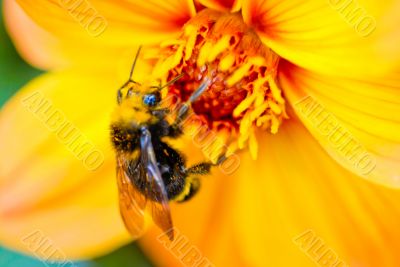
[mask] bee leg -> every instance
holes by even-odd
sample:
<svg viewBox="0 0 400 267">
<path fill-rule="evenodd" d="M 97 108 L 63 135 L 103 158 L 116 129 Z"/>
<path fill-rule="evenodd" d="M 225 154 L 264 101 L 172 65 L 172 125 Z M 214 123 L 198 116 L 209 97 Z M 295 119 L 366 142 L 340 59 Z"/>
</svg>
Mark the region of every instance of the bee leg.
<svg viewBox="0 0 400 267">
<path fill-rule="evenodd" d="M 202 162 L 194 165 L 188 169 L 186 171 L 188 175 L 195 174 L 204 175 L 210 173 L 211 167 L 217 166 L 227 159 L 226 158 L 223 154 L 223 156 L 220 156 L 216 163 L 208 162 Z"/>
<path fill-rule="evenodd" d="M 151 111 L 151 114 L 155 116 L 159 119 L 161 120 L 164 119 L 169 112 L 169 109 L 167 108 L 162 108 L 160 109 L 156 109 Z"/>
<path fill-rule="evenodd" d="M 173 138 L 177 138 L 183 134 L 183 131 L 181 126 L 177 124 L 171 124 L 169 128 L 169 132 L 168 137 Z"/>
<path fill-rule="evenodd" d="M 193 102 L 195 102 L 208 87 L 211 81 L 207 78 L 199 87 L 189 98 L 187 102 L 186 102 L 178 109 L 176 117 L 174 122 L 171 124 L 170 129 L 170 137 L 174 138 L 178 137 L 183 133 L 181 125 L 183 120 L 188 116 L 188 112 L 190 107 Z"/>
<path fill-rule="evenodd" d="M 179 125 L 182 121 L 184 119 L 187 117 L 189 109 L 192 103 L 196 101 L 205 91 L 208 87 L 210 83 L 210 81 L 207 77 L 200 85 L 197 90 L 193 92 L 193 94 L 189 97 L 188 101 L 183 104 L 179 109 L 177 112 L 177 115 L 174 124 L 175 124 Z"/>
<path fill-rule="evenodd" d="M 185 195 L 178 200 L 176 201 L 179 203 L 184 202 L 190 199 L 199 191 L 201 183 L 199 178 L 194 175 L 205 175 L 210 173 L 211 167 L 215 166 L 220 164 L 226 159 L 225 156 L 221 156 L 217 162 L 217 163 L 206 162 L 202 162 L 195 165 L 194 165 L 186 170 L 187 177 L 188 177 L 186 182 L 188 183 L 189 189 Z"/>
<path fill-rule="evenodd" d="M 215 165 L 214 164 L 209 162 L 203 162 L 192 166 L 186 171 L 188 175 L 198 174 L 199 175 L 204 175 L 210 173 L 211 167 Z"/>
<path fill-rule="evenodd" d="M 199 190 L 201 185 L 200 180 L 196 177 L 190 177 L 187 182 L 190 183 L 190 188 L 187 194 L 181 199 L 176 202 L 181 203 L 190 200 Z"/>
</svg>

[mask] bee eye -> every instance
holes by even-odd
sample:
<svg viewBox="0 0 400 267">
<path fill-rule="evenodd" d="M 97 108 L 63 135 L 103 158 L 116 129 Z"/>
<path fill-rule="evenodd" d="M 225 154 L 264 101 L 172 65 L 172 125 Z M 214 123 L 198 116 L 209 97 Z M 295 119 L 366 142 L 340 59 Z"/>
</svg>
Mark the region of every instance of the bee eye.
<svg viewBox="0 0 400 267">
<path fill-rule="evenodd" d="M 146 94 L 148 95 L 144 95 L 143 99 L 143 103 L 147 106 L 151 106 L 151 107 L 156 105 L 158 101 L 158 99 L 156 95 L 154 94 Z"/>
</svg>

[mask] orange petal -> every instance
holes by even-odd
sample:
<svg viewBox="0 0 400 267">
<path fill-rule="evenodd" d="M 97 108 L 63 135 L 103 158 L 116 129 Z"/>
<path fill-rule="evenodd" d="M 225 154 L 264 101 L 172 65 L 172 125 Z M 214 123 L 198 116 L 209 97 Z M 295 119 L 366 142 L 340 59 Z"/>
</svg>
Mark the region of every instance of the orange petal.
<svg viewBox="0 0 400 267">
<path fill-rule="evenodd" d="M 81 38 L 87 39 L 94 38 L 96 42 L 140 44 L 146 44 L 161 40 L 180 30 L 183 24 L 195 14 L 194 2 L 190 0 L 158 1 L 153 0 L 127 1 L 117 1 L 107 2 L 95 0 L 93 1 L 67 1 L 45 0 L 36 1 L 28 0 L 19 0 L 18 2 L 25 11 L 40 25 L 55 35 L 71 38 L 77 42 Z"/>
<path fill-rule="evenodd" d="M 373 78 L 367 78 L 360 80 L 344 79 L 319 75 L 284 63 L 281 74 L 281 83 L 286 95 L 305 125 L 324 147 L 328 153 L 342 165 L 351 171 L 369 180 L 389 186 L 400 187 L 400 75 L 396 72 L 377 79 Z"/>
<path fill-rule="evenodd" d="M 18 51 L 28 62 L 37 67 L 44 69 L 61 69 L 73 65 L 88 69 L 114 69 L 119 67 L 125 60 L 132 61 L 138 46 L 126 45 L 110 45 L 99 42 L 96 42 L 96 38 L 83 38 L 78 41 L 72 41 L 68 39 L 61 39 L 50 33 L 39 26 L 29 17 L 15 1 L 7 0 L 4 3 L 4 10 L 5 20 L 9 32 Z"/>
<path fill-rule="evenodd" d="M 236 12 L 240 10 L 242 5 L 242 0 L 199 0 L 198 2 L 208 8 L 224 12 L 225 11 Z"/>
<path fill-rule="evenodd" d="M 383 1 L 365 0 L 322 1 L 318 0 L 305 1 L 301 0 L 274 0 L 270 1 L 250 0 L 244 2 L 242 10 L 245 21 L 255 29 L 263 41 L 267 45 L 284 58 L 302 67 L 319 72 L 344 76 L 363 76 L 367 74 L 373 74 L 382 73 L 397 66 L 400 59 L 400 39 L 399 28 L 400 18 L 398 14 L 400 7 L 400 2 L 396 0 Z"/>
<path fill-rule="evenodd" d="M 238 191 L 231 203 L 234 208 L 236 217 L 232 221 L 239 230 L 238 240 L 240 240 L 242 252 L 250 266 L 313 266 L 315 263 L 320 266 L 396 266 L 398 262 L 398 255 L 400 232 L 398 225 L 400 210 L 397 204 L 400 200 L 400 192 L 379 186 L 358 178 L 334 162 L 300 123 L 294 119 L 283 124 L 278 134 L 258 136 L 261 140 L 259 160 L 251 161 L 249 154 L 244 158 L 236 175 L 239 182 L 237 186 Z M 334 261 L 327 262 L 331 254 Z"/>
<path fill-rule="evenodd" d="M 59 257 L 59 254 L 45 255 L 44 248 L 38 248 L 37 240 L 49 239 L 55 249 L 59 249 L 68 259 L 92 257 L 103 254 L 129 240 L 127 232 L 124 228 L 118 211 L 117 192 L 115 178 L 115 164 L 108 134 L 109 114 L 115 102 L 117 84 L 111 75 L 67 71 L 59 73 L 47 74 L 32 81 L 7 103 L 0 113 L 0 145 L 5 153 L 1 153 L 0 166 L 0 242 L 4 245 L 40 257 Z"/>
<path fill-rule="evenodd" d="M 190 0 L 158 1 L 136 1 L 132 2 L 122 1 L 117 2 L 91 1 L 70 1 L 42 0 L 38 1 L 22 0 L 17 2 L 32 19 L 26 18 L 16 6 L 15 1 L 5 0 L 5 9 L 8 26 L 19 51 L 33 64 L 46 69 L 68 65 L 71 62 L 95 62 L 106 66 L 107 61 L 111 64 L 123 56 L 128 57 L 130 53 L 134 54 L 137 46 L 155 43 L 172 37 L 180 31 L 181 27 L 195 12 L 194 3 Z"/>
</svg>

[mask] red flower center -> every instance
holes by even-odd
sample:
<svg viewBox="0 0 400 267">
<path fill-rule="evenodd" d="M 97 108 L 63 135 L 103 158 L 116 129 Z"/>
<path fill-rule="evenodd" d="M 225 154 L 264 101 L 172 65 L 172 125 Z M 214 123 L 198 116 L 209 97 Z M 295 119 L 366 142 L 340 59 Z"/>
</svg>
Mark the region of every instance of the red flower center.
<svg viewBox="0 0 400 267">
<path fill-rule="evenodd" d="M 238 147 L 242 149 L 247 141 L 254 137 L 254 127 L 269 129 L 272 133 L 276 133 L 285 115 L 285 101 L 279 88 L 275 82 L 277 67 L 280 58 L 270 49 L 263 44 L 254 31 L 245 24 L 239 14 L 221 13 L 207 9 L 200 12 L 185 25 L 179 38 L 175 40 L 168 40 L 161 44 L 161 51 L 153 73 L 155 77 L 168 81 L 181 74 L 184 76 L 168 88 L 168 93 L 177 96 L 182 102 L 186 101 L 206 78 L 211 81 L 208 88 L 200 98 L 192 105 L 195 115 L 212 129 L 225 130 L 238 139 Z"/>
</svg>

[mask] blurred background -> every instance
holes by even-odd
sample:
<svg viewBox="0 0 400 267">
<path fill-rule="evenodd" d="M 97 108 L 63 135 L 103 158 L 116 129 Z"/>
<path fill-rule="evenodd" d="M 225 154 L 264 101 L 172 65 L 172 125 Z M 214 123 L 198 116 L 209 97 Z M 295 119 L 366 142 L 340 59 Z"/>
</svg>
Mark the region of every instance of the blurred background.
<svg viewBox="0 0 400 267">
<path fill-rule="evenodd" d="M 2 1 L 0 0 L 0 51 L 0 105 L 3 106 L 7 99 L 11 97 L 16 91 L 33 78 L 41 73 L 41 71 L 33 68 L 25 63 L 19 56 L 16 51 L 7 34 L 4 24 L 3 18 Z M 113 266 L 124 267 L 145 267 L 154 266 L 145 256 L 136 244 L 131 244 L 109 254 L 91 261 L 85 262 L 74 263 L 74 267 L 109 267 Z M 4 248 L 0 242 L 0 267 L 40 267 L 47 266 L 51 267 L 55 266 L 72 267 L 69 263 L 65 265 L 59 264 L 49 264 Z"/>
</svg>

